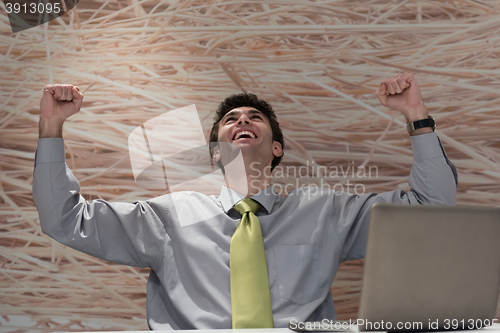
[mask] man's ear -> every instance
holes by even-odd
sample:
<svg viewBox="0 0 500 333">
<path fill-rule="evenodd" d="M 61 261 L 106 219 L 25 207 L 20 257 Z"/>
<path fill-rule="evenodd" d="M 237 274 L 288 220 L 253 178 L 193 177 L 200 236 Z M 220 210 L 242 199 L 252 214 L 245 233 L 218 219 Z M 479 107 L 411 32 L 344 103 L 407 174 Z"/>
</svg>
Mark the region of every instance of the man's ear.
<svg viewBox="0 0 500 333">
<path fill-rule="evenodd" d="M 275 157 L 279 157 L 283 155 L 282 144 L 277 141 L 273 141 L 273 154 Z"/>
<path fill-rule="evenodd" d="M 213 156 L 212 154 L 213 159 L 215 162 L 219 162 L 221 159 L 220 152 L 220 148 L 217 144 L 217 146 L 214 146 L 212 150 L 213 152 Z"/>
</svg>

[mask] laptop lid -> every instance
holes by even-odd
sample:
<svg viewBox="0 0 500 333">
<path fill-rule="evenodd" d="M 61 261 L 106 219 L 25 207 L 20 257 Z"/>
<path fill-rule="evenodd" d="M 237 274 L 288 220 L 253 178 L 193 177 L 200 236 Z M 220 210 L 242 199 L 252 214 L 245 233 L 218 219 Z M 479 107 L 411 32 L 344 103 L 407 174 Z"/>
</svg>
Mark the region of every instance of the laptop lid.
<svg viewBox="0 0 500 333">
<path fill-rule="evenodd" d="M 499 294 L 500 274 L 500 209 L 495 208 L 376 204 L 371 208 L 369 232 L 363 278 L 358 323 L 359 330 L 405 331 L 460 329 L 468 329 L 490 325 L 495 316 Z"/>
</svg>

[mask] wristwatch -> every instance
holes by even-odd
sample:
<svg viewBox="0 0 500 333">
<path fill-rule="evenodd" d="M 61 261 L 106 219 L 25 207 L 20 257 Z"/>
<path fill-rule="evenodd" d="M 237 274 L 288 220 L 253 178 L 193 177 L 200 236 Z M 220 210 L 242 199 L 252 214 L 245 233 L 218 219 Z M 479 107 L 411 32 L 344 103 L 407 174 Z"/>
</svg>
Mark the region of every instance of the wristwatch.
<svg viewBox="0 0 500 333">
<path fill-rule="evenodd" d="M 427 117 L 429 118 L 412 122 L 408 124 L 407 123 L 407 127 L 408 133 L 414 132 L 413 131 L 421 128 L 430 127 L 434 130 L 436 127 L 436 123 L 434 119 L 430 116 Z"/>
</svg>

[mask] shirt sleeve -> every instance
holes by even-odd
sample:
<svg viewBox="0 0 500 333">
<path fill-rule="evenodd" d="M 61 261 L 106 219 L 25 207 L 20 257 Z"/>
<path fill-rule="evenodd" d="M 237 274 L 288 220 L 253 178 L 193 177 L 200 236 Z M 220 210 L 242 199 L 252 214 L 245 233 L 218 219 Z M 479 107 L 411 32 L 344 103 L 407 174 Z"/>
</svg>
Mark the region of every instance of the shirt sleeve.
<svg viewBox="0 0 500 333">
<path fill-rule="evenodd" d="M 410 137 L 414 159 L 409 178 L 409 184 L 411 188 L 408 192 L 397 190 L 378 194 L 370 193 L 359 196 L 353 195 L 344 195 L 335 202 L 334 208 L 338 213 L 334 215 L 338 222 L 336 232 L 343 243 L 341 261 L 352 260 L 363 258 L 365 254 L 369 220 L 369 208 L 375 203 L 425 204 L 434 205 L 454 205 L 456 200 L 458 177 L 455 167 L 446 155 L 439 139 L 435 133 L 430 133 Z"/>
<path fill-rule="evenodd" d="M 45 138 L 39 140 L 35 160 L 32 195 L 39 214 L 42 231 L 60 243 L 93 256 L 110 261 L 122 264 L 140 267 L 151 267 L 156 257 L 160 245 L 165 235 L 165 229 L 153 208 L 146 202 L 122 203 L 114 203 L 103 200 L 95 200 L 89 203 L 79 194 L 80 186 L 65 162 L 64 141 L 60 138 Z"/>
</svg>

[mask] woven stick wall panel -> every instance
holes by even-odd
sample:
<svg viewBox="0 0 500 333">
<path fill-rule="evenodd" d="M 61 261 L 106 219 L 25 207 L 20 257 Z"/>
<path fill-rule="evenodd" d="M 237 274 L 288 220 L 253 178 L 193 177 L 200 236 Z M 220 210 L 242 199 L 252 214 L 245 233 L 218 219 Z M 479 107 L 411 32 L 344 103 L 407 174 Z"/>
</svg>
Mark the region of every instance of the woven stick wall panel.
<svg viewBox="0 0 500 333">
<path fill-rule="evenodd" d="M 98 198 L 116 201 L 130 201 L 155 197 L 165 191 L 142 189 L 135 184 L 128 154 L 127 137 L 135 127 L 166 112 L 195 103 L 206 134 L 210 129 L 213 111 L 222 99 L 236 92 L 252 92 L 269 101 L 277 112 L 287 143 L 282 167 L 318 166 L 340 170 L 361 166 L 374 169 L 370 178 L 348 173 L 333 178 L 321 173 L 305 178 L 291 176 L 275 177 L 275 184 L 343 184 L 362 184 L 366 193 L 406 189 L 412 158 L 409 138 L 401 123 L 404 117 L 379 105 L 374 93 L 383 79 L 405 71 L 415 73 L 427 107 L 437 121 L 439 135 L 448 154 L 459 170 L 458 204 L 498 207 L 500 200 L 500 25 L 497 0 L 470 1 L 285 1 L 214 1 L 84 0 L 69 13 L 45 25 L 13 34 L 2 2 L 0 9 L 0 330 L 21 330 L 27 326 L 40 331 L 63 330 L 147 330 L 145 288 L 148 271 L 103 262 L 62 246 L 42 234 L 31 194 L 34 153 L 37 145 L 39 103 L 43 87 L 49 83 L 70 83 L 78 85 L 85 95 L 82 111 L 66 122 L 64 132 L 67 162 L 81 184 L 81 193 L 89 200 Z M 339 319 L 357 318 L 362 260 L 343 264 L 332 287 Z M 182 179 L 182 172 L 173 175 Z"/>
</svg>

